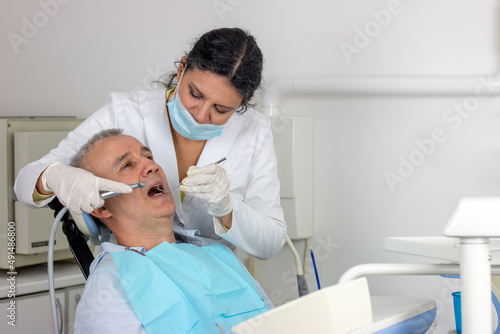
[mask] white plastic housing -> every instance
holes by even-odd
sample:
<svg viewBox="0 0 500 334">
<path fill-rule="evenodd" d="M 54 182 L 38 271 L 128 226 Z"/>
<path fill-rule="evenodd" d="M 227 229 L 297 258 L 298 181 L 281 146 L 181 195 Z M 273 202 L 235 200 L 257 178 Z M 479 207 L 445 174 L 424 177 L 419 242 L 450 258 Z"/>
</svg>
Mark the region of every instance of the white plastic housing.
<svg viewBox="0 0 500 334">
<path fill-rule="evenodd" d="M 461 199 L 442 231 L 443 235 L 455 237 L 500 237 L 500 197 L 466 197 Z"/>
<path fill-rule="evenodd" d="M 314 141 L 313 118 L 309 116 L 271 116 L 275 150 L 278 162 L 278 174 L 280 181 L 280 185 L 281 205 L 284 211 L 285 217 L 288 227 L 288 234 L 291 239 L 304 239 L 312 237 L 313 227 L 313 179 Z"/>
<path fill-rule="evenodd" d="M 353 281 L 328 287 L 314 292 L 305 296 L 280 306 L 246 321 L 232 328 L 230 334 L 242 334 L 246 333 L 263 334 L 286 333 L 325 333 L 338 334 L 347 333 L 371 324 L 373 320 L 369 291 L 366 279 L 363 277 Z"/>
<path fill-rule="evenodd" d="M 65 135 L 81 123 L 82 119 L 70 118 L 0 118 L 0 247 L 0 268 L 5 269 L 9 268 L 7 253 L 7 233 L 8 227 L 15 228 L 16 236 L 16 268 L 46 262 L 50 228 L 54 219 L 53 211 L 48 208 L 31 209 L 17 202 L 13 189 L 15 179 L 21 167 L 32 161 L 37 160 L 54 148 Z M 54 259 L 58 260 L 74 257 L 68 248 L 66 238 L 60 231 L 56 236 Z"/>
</svg>

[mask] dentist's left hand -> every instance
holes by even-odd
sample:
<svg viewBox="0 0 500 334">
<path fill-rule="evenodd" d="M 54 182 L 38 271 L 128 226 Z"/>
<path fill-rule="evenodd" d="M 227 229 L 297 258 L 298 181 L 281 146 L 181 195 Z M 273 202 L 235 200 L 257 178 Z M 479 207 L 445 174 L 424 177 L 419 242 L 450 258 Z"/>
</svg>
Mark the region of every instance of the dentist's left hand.
<svg viewBox="0 0 500 334">
<path fill-rule="evenodd" d="M 42 176 L 42 184 L 45 191 L 54 193 L 62 204 L 74 213 L 80 214 L 84 211 L 89 213 L 100 207 L 104 204 L 104 200 L 100 196 L 100 192 L 107 191 L 112 191 L 120 193 L 131 193 L 133 189 L 129 185 L 98 177 L 88 171 L 78 168 L 66 165 L 60 162 L 55 162 L 47 167 Z"/>
<path fill-rule="evenodd" d="M 233 203 L 229 194 L 229 179 L 224 169 L 215 163 L 202 167 L 191 166 L 187 172 L 187 177 L 182 180 L 182 185 L 180 186 L 180 190 L 189 195 L 203 199 L 206 203 L 208 207 L 208 213 L 217 217 L 223 217 L 233 211 Z"/>
</svg>

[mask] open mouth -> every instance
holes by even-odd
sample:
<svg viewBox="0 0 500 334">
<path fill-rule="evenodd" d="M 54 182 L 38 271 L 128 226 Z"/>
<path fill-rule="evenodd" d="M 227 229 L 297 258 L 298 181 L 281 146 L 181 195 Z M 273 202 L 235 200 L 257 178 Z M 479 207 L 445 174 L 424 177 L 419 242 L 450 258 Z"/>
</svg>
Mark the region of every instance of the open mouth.
<svg viewBox="0 0 500 334">
<path fill-rule="evenodd" d="M 148 194 L 149 197 L 152 197 L 157 196 L 163 194 L 163 186 L 160 184 L 156 184 L 156 185 L 149 189 Z"/>
</svg>

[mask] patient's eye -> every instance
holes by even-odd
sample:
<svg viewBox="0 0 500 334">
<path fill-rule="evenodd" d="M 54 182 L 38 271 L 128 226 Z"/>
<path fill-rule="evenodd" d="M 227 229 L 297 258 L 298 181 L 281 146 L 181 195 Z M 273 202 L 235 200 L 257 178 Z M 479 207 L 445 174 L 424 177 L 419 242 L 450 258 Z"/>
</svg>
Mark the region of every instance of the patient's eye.
<svg viewBox="0 0 500 334">
<path fill-rule="evenodd" d="M 132 167 L 132 163 L 131 162 L 128 162 L 124 163 L 120 169 L 122 170 L 125 169 Z"/>
<path fill-rule="evenodd" d="M 145 154 L 144 157 L 149 160 L 154 161 L 154 158 L 152 154 Z"/>
</svg>

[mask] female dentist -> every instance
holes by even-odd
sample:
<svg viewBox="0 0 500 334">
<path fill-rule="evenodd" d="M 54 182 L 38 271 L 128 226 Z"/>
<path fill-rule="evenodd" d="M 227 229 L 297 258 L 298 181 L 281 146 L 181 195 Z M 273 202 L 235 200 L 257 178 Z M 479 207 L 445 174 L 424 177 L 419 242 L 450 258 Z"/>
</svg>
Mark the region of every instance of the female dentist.
<svg viewBox="0 0 500 334">
<path fill-rule="evenodd" d="M 177 207 L 174 227 L 178 232 L 192 233 L 193 239 L 201 245 L 220 242 L 235 246 L 260 259 L 270 258 L 280 250 L 286 239 L 286 227 L 280 202 L 276 160 L 269 119 L 250 108 L 250 102 L 261 81 L 263 57 L 254 37 L 239 28 L 219 28 L 203 34 L 194 45 L 191 51 L 181 59 L 178 70 L 161 89 L 110 94 L 104 106 L 89 117 L 43 158 L 26 166 L 20 171 L 15 184 L 15 191 L 19 200 L 29 206 L 38 207 L 46 205 L 55 196 L 74 213 L 91 212 L 105 203 L 98 194 L 103 191 L 132 192 L 128 185 L 100 178 L 79 168 L 68 166 L 70 160 L 83 144 L 96 133 L 107 128 L 122 128 L 125 134 L 135 137 L 152 150 L 156 161 L 164 168 L 170 187 L 182 182 L 179 191 L 172 191 Z M 219 165 L 214 163 L 224 157 L 225 161 Z M 172 84 L 176 78 L 177 86 Z"/>
</svg>

